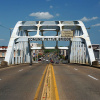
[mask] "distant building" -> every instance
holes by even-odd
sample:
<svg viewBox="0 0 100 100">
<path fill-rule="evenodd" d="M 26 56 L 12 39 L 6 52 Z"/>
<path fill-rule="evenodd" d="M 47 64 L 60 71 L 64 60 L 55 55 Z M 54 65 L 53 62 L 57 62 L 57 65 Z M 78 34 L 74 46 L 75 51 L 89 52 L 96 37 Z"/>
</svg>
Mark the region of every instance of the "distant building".
<svg viewBox="0 0 100 100">
<path fill-rule="evenodd" d="M 93 49 L 96 60 L 100 61 L 100 44 L 92 44 Z"/>
<path fill-rule="evenodd" d="M 3 61 L 5 59 L 6 53 L 8 46 L 0 46 L 0 64 L 2 60 Z"/>
<path fill-rule="evenodd" d="M 42 55 L 43 55 L 43 50 L 32 50 L 32 54 L 34 58 L 37 54 Z M 34 47 L 42 47 L 42 44 L 34 43 L 30 43 L 31 48 Z"/>
</svg>

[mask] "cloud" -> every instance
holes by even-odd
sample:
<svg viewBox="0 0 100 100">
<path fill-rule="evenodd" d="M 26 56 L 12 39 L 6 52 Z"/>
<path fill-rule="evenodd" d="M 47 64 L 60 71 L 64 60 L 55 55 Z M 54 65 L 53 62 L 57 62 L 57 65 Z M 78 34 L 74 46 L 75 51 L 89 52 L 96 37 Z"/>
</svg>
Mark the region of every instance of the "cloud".
<svg viewBox="0 0 100 100">
<path fill-rule="evenodd" d="M 50 19 L 54 17 L 53 15 L 52 15 L 48 12 L 35 12 L 37 13 L 32 13 L 28 16 L 36 17 L 38 19 Z"/>
<path fill-rule="evenodd" d="M 53 7 L 54 6 L 50 6 L 51 10 Z"/>
<path fill-rule="evenodd" d="M 97 24 L 93 25 L 91 26 L 93 27 L 100 26 L 100 23 Z"/>
<path fill-rule="evenodd" d="M 60 16 L 61 15 L 57 13 L 56 16 Z"/>
<path fill-rule="evenodd" d="M 0 41 L 4 41 L 6 39 L 0 39 Z"/>
<path fill-rule="evenodd" d="M 80 20 L 85 22 L 98 19 L 98 17 L 86 18 L 88 17 L 84 17 Z"/>
</svg>

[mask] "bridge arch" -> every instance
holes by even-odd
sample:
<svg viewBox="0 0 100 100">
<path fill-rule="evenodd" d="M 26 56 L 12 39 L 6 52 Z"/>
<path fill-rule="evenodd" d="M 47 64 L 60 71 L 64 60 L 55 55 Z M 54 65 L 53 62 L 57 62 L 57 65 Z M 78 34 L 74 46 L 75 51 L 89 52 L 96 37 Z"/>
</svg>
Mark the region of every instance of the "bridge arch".
<svg viewBox="0 0 100 100">
<path fill-rule="evenodd" d="M 91 65 L 95 61 L 95 57 L 93 51 L 91 43 L 90 38 L 86 29 L 82 21 L 19 21 L 15 26 L 10 39 L 6 55 L 5 60 L 6 61 L 7 61 L 9 65 L 12 64 L 29 63 L 31 60 L 31 56 L 30 49 L 31 51 L 30 45 L 30 41 L 42 41 L 42 45 L 41 49 L 45 49 L 48 48 L 44 46 L 44 41 L 56 41 L 56 45 L 55 49 L 59 49 L 58 45 L 58 41 L 70 41 L 69 50 L 70 50 L 69 59 L 70 63 L 74 63 L 87 64 L 87 63 Z M 45 36 L 43 35 L 45 31 L 55 31 L 57 34 L 54 36 Z M 29 36 L 29 32 L 33 32 L 36 33 L 31 36 Z M 15 55 L 14 53 L 15 51 Z"/>
</svg>

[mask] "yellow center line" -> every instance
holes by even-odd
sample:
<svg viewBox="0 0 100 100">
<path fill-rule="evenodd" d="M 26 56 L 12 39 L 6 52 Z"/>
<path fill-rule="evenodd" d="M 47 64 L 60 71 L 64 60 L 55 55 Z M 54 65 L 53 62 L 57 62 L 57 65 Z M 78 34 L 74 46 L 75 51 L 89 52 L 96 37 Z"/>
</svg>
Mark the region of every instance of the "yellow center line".
<svg viewBox="0 0 100 100">
<path fill-rule="evenodd" d="M 51 65 L 52 67 L 52 71 L 54 83 L 55 91 L 56 100 L 59 100 L 59 96 L 57 86 L 55 76 L 53 66 Z"/>
<path fill-rule="evenodd" d="M 42 78 L 37 89 L 34 100 L 59 100 L 59 98 L 57 86 L 54 72 L 53 66 L 54 65 L 51 64 L 47 65 L 42 77 Z M 41 93 L 42 92 L 41 94 L 40 92 L 41 88 L 42 89 Z M 40 98 L 42 99 L 39 99 Z"/>
<path fill-rule="evenodd" d="M 38 87 L 34 98 L 33 100 L 37 100 L 39 95 L 39 94 L 43 81 L 45 75 L 48 65 L 47 65 L 42 77 Z"/>
</svg>

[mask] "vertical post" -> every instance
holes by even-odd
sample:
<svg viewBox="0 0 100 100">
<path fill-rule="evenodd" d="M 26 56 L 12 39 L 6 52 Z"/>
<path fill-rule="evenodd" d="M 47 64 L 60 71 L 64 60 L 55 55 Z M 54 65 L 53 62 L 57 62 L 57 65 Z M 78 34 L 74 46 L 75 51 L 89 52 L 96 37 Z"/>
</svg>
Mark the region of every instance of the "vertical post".
<svg viewBox="0 0 100 100">
<path fill-rule="evenodd" d="M 79 42 L 81 41 L 77 41 L 77 45 L 78 51 L 77 49 L 78 55 L 77 54 L 78 58 L 76 59 L 78 59 L 78 63 L 80 63 L 80 53 Z M 78 29 L 77 36 L 79 36 L 79 31 Z"/>
<path fill-rule="evenodd" d="M 14 49 L 13 47 L 12 54 L 12 64 L 14 64 Z"/>
<path fill-rule="evenodd" d="M 83 53 L 83 65 L 85 63 L 84 54 L 84 43 L 83 45 L 83 51 L 82 49 Z"/>
<path fill-rule="evenodd" d="M 15 64 L 17 64 L 17 43 L 15 46 Z"/>
<path fill-rule="evenodd" d="M 38 49 L 37 51 L 37 63 L 38 61 Z"/>
<path fill-rule="evenodd" d="M 20 41 L 18 44 L 18 64 L 20 64 Z"/>
<path fill-rule="evenodd" d="M 35 63 L 36 61 L 36 49 L 35 51 Z"/>
<path fill-rule="evenodd" d="M 79 46 L 79 41 L 77 41 L 77 45 L 78 51 L 77 49 L 78 54 L 77 52 L 78 59 L 77 57 L 78 60 L 78 64 L 79 62 L 79 57 L 80 53 Z"/>
<path fill-rule="evenodd" d="M 32 65 L 32 59 L 31 50 L 30 41 L 28 40 L 29 47 L 29 51 L 30 61 L 30 65 Z"/>
<path fill-rule="evenodd" d="M 25 55 L 24 57 L 25 53 L 25 49 L 24 51 L 25 47 L 24 40 L 23 42 L 23 63 L 25 63 Z M 21 34 L 23 35 L 21 36 L 24 36 L 24 32 L 23 29 Z"/>
<path fill-rule="evenodd" d="M 72 60 L 73 58 L 73 63 L 76 63 L 76 43 L 77 42 L 73 41 L 73 47 L 72 51 L 73 49 Z"/>
<path fill-rule="evenodd" d="M 72 61 L 72 42 L 71 40 L 69 45 L 70 47 L 70 51 L 69 49 L 70 54 L 69 57 L 70 55 L 69 60 L 70 64 Z"/>
<path fill-rule="evenodd" d="M 82 45 L 80 41 L 80 64 L 82 64 Z"/>
<path fill-rule="evenodd" d="M 23 42 L 21 42 L 21 63 L 23 63 Z"/>
<path fill-rule="evenodd" d="M 28 51 L 27 46 L 28 48 L 28 42 L 26 42 L 26 61 L 28 64 Z"/>
<path fill-rule="evenodd" d="M 75 41 L 75 48 L 76 48 L 75 52 L 75 56 L 76 62 L 74 63 L 79 63 L 77 62 L 78 58 L 77 60 L 78 52 L 78 46 L 77 42 L 79 41 Z"/>
<path fill-rule="evenodd" d="M 26 41 L 25 44 L 25 64 L 26 62 L 26 58 L 27 60 L 26 55 Z"/>
<path fill-rule="evenodd" d="M 44 49 L 44 41 L 42 39 L 42 49 Z M 41 36 L 43 36 L 43 31 L 41 31 Z"/>
</svg>

